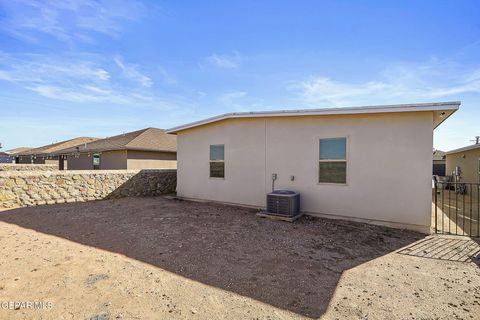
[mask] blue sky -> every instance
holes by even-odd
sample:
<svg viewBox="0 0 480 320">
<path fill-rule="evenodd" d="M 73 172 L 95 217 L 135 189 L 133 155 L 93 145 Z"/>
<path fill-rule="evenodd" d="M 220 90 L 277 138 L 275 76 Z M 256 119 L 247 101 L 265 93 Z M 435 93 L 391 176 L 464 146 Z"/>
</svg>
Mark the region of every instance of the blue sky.
<svg viewBox="0 0 480 320">
<path fill-rule="evenodd" d="M 480 135 L 480 4 L 476 1 L 164 1 L 81 1 L 77 0 L 55 1 L 0 0 L 0 138 L 5 150 L 19 146 L 37 146 L 79 136 L 105 137 L 150 126 L 166 128 L 226 112 L 446 101 L 462 101 L 461 110 L 446 121 L 435 133 L 435 147 L 446 150 L 470 144 L 475 135 Z"/>
</svg>

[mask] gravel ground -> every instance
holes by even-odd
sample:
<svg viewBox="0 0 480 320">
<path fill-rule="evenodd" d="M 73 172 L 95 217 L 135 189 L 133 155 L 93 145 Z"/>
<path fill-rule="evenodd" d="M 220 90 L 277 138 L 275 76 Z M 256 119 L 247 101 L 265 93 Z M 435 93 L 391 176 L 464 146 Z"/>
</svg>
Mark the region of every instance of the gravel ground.
<svg viewBox="0 0 480 320">
<path fill-rule="evenodd" d="M 254 210 L 213 204 L 188 202 L 159 197 L 155 198 L 136 198 L 13 209 L 0 212 L 0 319 L 225 319 L 290 319 L 294 318 L 359 319 L 480 319 L 480 261 L 478 257 L 479 243 L 468 238 L 444 237 L 425 237 L 416 233 L 351 222 L 303 217 L 293 224 L 257 218 Z M 51 303 L 46 309 L 33 310 L 22 307 L 17 310 L 5 309 L 7 301 L 38 301 Z"/>
</svg>

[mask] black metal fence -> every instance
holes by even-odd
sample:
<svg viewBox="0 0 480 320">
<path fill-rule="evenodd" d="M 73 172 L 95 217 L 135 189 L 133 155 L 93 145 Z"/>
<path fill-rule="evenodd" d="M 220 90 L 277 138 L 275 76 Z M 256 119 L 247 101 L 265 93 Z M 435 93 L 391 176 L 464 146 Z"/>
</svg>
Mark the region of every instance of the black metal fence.
<svg viewBox="0 0 480 320">
<path fill-rule="evenodd" d="M 448 182 L 435 182 L 434 189 L 434 214 L 433 221 L 435 233 L 457 235 L 461 235 L 475 237 L 480 237 L 480 183 Z"/>
</svg>

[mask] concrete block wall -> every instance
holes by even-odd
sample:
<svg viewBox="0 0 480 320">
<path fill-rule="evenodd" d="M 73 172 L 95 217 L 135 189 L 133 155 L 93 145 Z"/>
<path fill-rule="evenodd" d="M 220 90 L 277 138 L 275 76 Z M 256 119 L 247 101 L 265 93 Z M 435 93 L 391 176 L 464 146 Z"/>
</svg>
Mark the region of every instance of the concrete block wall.
<svg viewBox="0 0 480 320">
<path fill-rule="evenodd" d="M 0 172 L 0 206 L 5 208 L 62 203 L 79 202 L 133 196 L 154 196 L 176 192 L 176 170 L 162 170 L 96 170 L 66 171 L 6 171 Z"/>
</svg>

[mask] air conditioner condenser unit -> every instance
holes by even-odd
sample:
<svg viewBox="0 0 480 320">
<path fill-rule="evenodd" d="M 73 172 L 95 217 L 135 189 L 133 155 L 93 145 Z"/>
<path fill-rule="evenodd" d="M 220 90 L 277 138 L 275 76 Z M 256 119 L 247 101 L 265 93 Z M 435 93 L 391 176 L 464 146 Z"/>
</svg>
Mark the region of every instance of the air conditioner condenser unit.
<svg viewBox="0 0 480 320">
<path fill-rule="evenodd" d="M 267 201 L 266 208 L 267 213 L 277 215 L 283 216 L 290 217 L 296 216 L 300 211 L 300 194 L 296 192 L 292 191 L 284 190 L 278 190 L 267 194 Z"/>
</svg>

